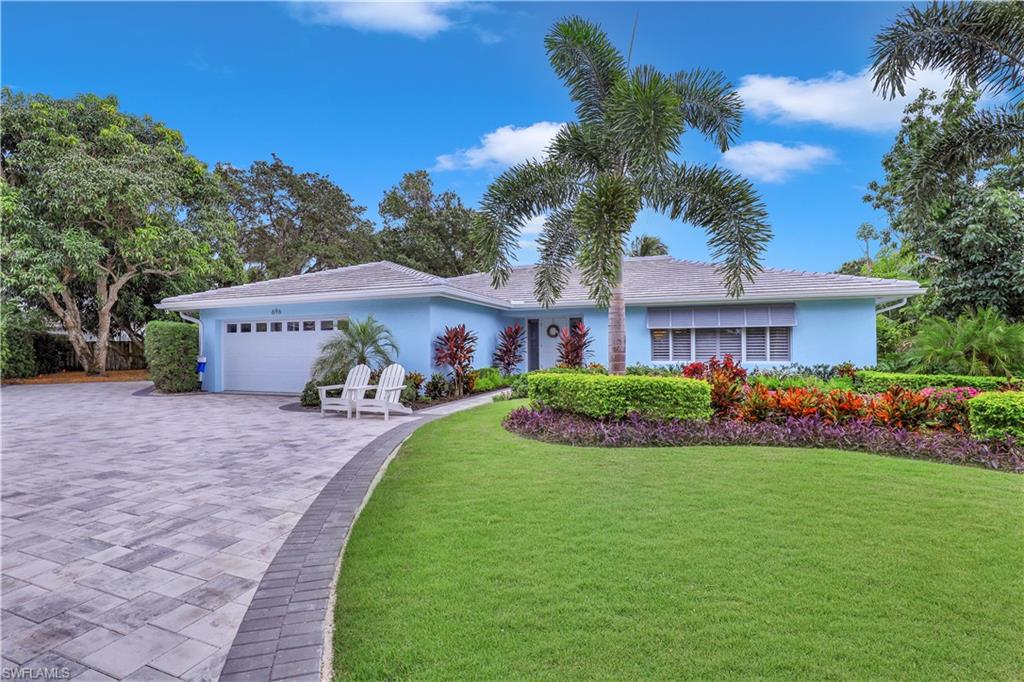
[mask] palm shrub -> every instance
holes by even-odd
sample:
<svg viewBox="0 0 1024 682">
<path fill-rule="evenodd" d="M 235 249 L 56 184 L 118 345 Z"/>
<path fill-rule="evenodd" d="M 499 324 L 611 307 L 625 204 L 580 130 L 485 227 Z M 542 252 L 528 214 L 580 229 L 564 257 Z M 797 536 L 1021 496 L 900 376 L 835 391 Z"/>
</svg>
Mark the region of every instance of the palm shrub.
<svg viewBox="0 0 1024 682">
<path fill-rule="evenodd" d="M 629 233 L 641 208 L 653 209 L 707 231 L 712 253 L 728 291 L 737 296 L 760 269 L 760 256 L 771 235 L 765 207 L 750 183 L 734 173 L 712 166 L 685 164 L 676 160 L 683 131 L 692 127 L 725 151 L 740 133 L 742 98 L 721 73 L 698 69 L 665 74 L 648 65 L 631 68 L 600 27 L 575 16 L 558 21 L 544 39 L 550 64 L 568 88 L 578 119 L 561 128 L 542 159 L 515 165 L 499 176 L 484 194 L 474 233 L 484 265 L 490 270 L 495 287 L 507 283 L 525 223 L 536 216 L 545 216 L 535 280 L 535 297 L 544 307 L 552 304 L 566 285 L 574 265 L 592 300 L 608 310 L 609 371 L 617 375 L 625 372 L 625 308 L 621 270 Z"/>
<path fill-rule="evenodd" d="M 349 320 L 339 324 L 338 333 L 322 345 L 320 355 L 313 365 L 313 376 L 320 379 L 331 375 L 345 376 L 352 367 L 362 364 L 378 369 L 391 363 L 399 352 L 399 347 L 387 326 L 377 321 L 371 314 L 364 320 Z"/>
<path fill-rule="evenodd" d="M 975 375 L 1012 375 L 1024 372 L 1024 323 L 1012 323 L 1007 321 L 993 308 L 983 308 L 979 310 L 962 314 L 952 321 L 939 317 L 929 318 L 922 323 L 908 356 L 917 372 Z"/>
<path fill-rule="evenodd" d="M 434 365 L 441 367 L 450 367 L 452 374 L 452 389 L 454 397 L 461 397 L 467 387 L 467 382 L 472 366 L 472 362 L 478 338 L 472 331 L 468 331 L 464 323 L 453 327 L 445 327 L 444 333 L 435 338 Z"/>
<path fill-rule="evenodd" d="M 590 347 L 593 341 L 590 335 L 590 329 L 584 326 L 581 321 L 574 326 L 567 327 L 560 330 L 559 339 L 557 350 L 558 351 L 559 367 L 570 368 L 582 368 L 591 354 Z"/>
<path fill-rule="evenodd" d="M 501 371 L 506 376 L 513 374 L 524 359 L 523 351 L 524 339 L 524 331 L 522 326 L 519 322 L 507 327 L 500 332 L 497 347 L 493 355 L 493 362 Z"/>
</svg>

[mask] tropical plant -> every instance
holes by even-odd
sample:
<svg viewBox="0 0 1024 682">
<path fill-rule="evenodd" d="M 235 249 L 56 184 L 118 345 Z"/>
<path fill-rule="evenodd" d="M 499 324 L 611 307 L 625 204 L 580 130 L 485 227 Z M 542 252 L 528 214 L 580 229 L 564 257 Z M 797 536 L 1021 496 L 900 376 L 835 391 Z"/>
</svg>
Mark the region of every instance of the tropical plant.
<svg viewBox="0 0 1024 682">
<path fill-rule="evenodd" d="M 649 66 L 631 67 L 598 26 L 575 16 L 556 22 L 544 41 L 552 68 L 568 87 L 579 119 L 561 128 L 542 159 L 525 162 L 508 169 L 489 187 L 481 203 L 476 232 L 482 259 L 497 287 L 507 282 L 525 222 L 544 214 L 534 292 L 543 307 L 553 304 L 566 284 L 574 263 L 591 298 L 599 305 L 608 307 L 609 370 L 617 375 L 625 372 L 625 308 L 622 283 L 623 258 L 627 251 L 626 239 L 642 206 L 656 210 L 710 232 L 709 243 L 728 291 L 737 296 L 760 269 L 760 256 L 771 235 L 764 206 L 751 184 L 740 176 L 713 166 L 691 165 L 674 161 L 684 129 L 694 128 L 724 151 L 738 137 L 743 103 L 733 86 L 720 73 L 698 69 L 666 75 Z"/>
<path fill-rule="evenodd" d="M 451 383 L 443 374 L 434 372 L 428 381 L 424 384 L 424 395 L 431 400 L 435 400 L 447 397 L 451 389 Z"/>
<path fill-rule="evenodd" d="M 917 372 L 977 375 L 1018 375 L 1024 372 L 1024 323 L 1010 323 L 993 308 L 984 308 L 977 311 L 962 314 L 952 321 L 939 317 L 930 318 L 922 323 L 908 356 Z"/>
<path fill-rule="evenodd" d="M 560 330 L 557 349 L 558 355 L 558 366 L 566 368 L 583 368 L 591 354 L 590 348 L 593 342 L 589 328 L 585 327 L 582 322 L 577 322 L 575 326 L 565 327 Z"/>
<path fill-rule="evenodd" d="M 668 246 L 657 236 L 646 234 L 641 234 L 634 238 L 629 247 L 628 254 L 631 257 L 640 257 L 663 256 L 669 254 Z"/>
<path fill-rule="evenodd" d="M 393 362 L 399 352 L 399 347 L 388 327 L 370 315 L 364 320 L 345 320 L 339 322 L 337 333 L 321 346 L 320 355 L 313 365 L 313 376 L 323 377 L 329 374 L 339 374 L 346 375 L 352 367 L 363 364 L 377 370 Z"/>
<path fill-rule="evenodd" d="M 445 327 L 444 333 L 436 337 L 435 342 L 434 365 L 441 367 L 450 367 L 452 375 L 452 390 L 455 397 L 462 396 L 466 387 L 467 377 L 470 372 L 478 338 L 472 331 L 467 330 L 465 323 L 452 327 Z"/>
<path fill-rule="evenodd" d="M 497 346 L 493 356 L 493 361 L 505 376 L 513 374 L 524 359 L 523 351 L 524 341 L 524 329 L 518 322 L 505 328 L 500 332 Z"/>
<path fill-rule="evenodd" d="M 1008 93 L 1017 98 L 1024 87 L 1024 2 L 932 2 L 922 7 L 911 5 L 889 26 L 877 35 L 873 52 L 875 89 L 888 99 L 905 93 L 905 83 L 918 69 L 935 69 L 948 73 L 961 84 L 995 94 Z M 1024 109 L 1019 105 L 1013 109 L 1006 107 L 972 113 L 959 124 L 931 140 L 916 157 L 907 190 L 911 204 L 919 214 L 925 214 L 942 186 L 943 179 L 969 169 L 979 159 L 1001 155 L 1013 149 L 1019 149 L 1024 138 Z"/>
</svg>

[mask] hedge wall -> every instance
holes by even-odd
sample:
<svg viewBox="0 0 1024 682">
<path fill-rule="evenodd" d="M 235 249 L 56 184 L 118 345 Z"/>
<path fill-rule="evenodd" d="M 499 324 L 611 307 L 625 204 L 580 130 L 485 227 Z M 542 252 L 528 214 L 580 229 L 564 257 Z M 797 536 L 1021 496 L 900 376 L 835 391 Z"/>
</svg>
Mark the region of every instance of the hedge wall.
<svg viewBox="0 0 1024 682">
<path fill-rule="evenodd" d="M 37 372 L 36 356 L 34 351 L 32 334 L 22 329 L 5 327 L 0 332 L 0 375 L 5 379 L 25 378 L 35 376 Z"/>
<path fill-rule="evenodd" d="M 188 323 L 164 321 L 152 321 L 146 327 L 144 349 L 151 379 L 158 390 L 173 393 L 199 390 L 199 382 L 196 370 L 196 360 L 199 348 L 198 326 Z"/>
<path fill-rule="evenodd" d="M 709 420 L 712 415 L 710 385 L 705 381 L 681 378 L 637 376 L 614 376 L 598 374 L 556 374 L 542 372 L 528 374 L 528 395 L 535 407 L 547 407 L 597 418 L 621 418 L 634 412 L 648 418 Z"/>
<path fill-rule="evenodd" d="M 972 434 L 981 438 L 1000 438 L 1008 435 L 1024 440 L 1024 392 L 990 392 L 977 395 L 968 402 L 969 418 Z"/>
<path fill-rule="evenodd" d="M 867 393 L 874 393 L 883 392 L 893 385 L 898 385 L 909 390 L 919 390 L 931 387 L 935 388 L 950 387 L 971 387 L 983 391 L 1001 390 L 1008 387 L 1008 380 L 1003 377 L 980 376 L 912 374 L 879 372 L 875 371 L 861 370 L 856 373 L 854 383 L 857 390 Z"/>
</svg>

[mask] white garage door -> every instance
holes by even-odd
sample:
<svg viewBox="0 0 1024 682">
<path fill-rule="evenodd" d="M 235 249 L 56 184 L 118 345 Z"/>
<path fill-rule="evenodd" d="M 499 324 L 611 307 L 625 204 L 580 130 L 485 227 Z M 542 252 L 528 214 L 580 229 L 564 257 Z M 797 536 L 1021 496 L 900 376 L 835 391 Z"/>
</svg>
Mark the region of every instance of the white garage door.
<svg viewBox="0 0 1024 682">
<path fill-rule="evenodd" d="M 337 321 L 333 319 L 306 318 L 294 320 L 265 320 L 257 319 L 226 322 L 222 324 L 222 344 L 224 364 L 224 390 L 236 391 L 299 393 L 310 378 L 311 366 L 320 353 L 320 346 L 335 334 Z"/>
</svg>

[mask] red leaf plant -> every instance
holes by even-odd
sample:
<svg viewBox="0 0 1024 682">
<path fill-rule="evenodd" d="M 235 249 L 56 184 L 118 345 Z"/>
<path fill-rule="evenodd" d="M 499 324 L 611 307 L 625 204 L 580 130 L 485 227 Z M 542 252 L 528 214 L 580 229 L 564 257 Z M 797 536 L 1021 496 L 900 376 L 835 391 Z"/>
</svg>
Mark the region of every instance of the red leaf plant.
<svg viewBox="0 0 1024 682">
<path fill-rule="evenodd" d="M 732 355 L 726 354 L 721 362 L 717 357 L 712 357 L 707 363 L 699 362 L 690 363 L 682 369 L 683 377 L 707 380 L 711 384 L 712 392 L 712 405 L 718 417 L 729 417 L 735 415 L 744 396 L 744 386 L 746 381 L 747 373 L 734 359 Z"/>
<path fill-rule="evenodd" d="M 523 360 L 524 331 L 522 325 L 518 323 L 507 327 L 500 332 L 497 347 L 493 355 L 493 362 L 506 377 L 513 374 Z"/>
<path fill-rule="evenodd" d="M 559 367 L 578 369 L 583 367 L 591 353 L 590 347 L 593 341 L 590 337 L 590 329 L 584 326 L 582 322 L 578 322 L 576 325 L 561 329 L 559 336 L 558 351 Z"/>
<path fill-rule="evenodd" d="M 868 414 L 877 424 L 909 430 L 916 430 L 937 418 L 937 410 L 928 396 L 896 386 L 891 386 L 886 392 L 876 395 L 871 401 L 868 407 Z"/>
<path fill-rule="evenodd" d="M 461 397 L 466 383 L 466 379 L 470 371 L 478 337 L 466 328 L 465 324 L 461 324 L 454 327 L 445 327 L 444 333 L 436 337 L 434 360 L 436 367 L 450 367 L 453 377 L 453 389 L 455 397 Z"/>
</svg>

